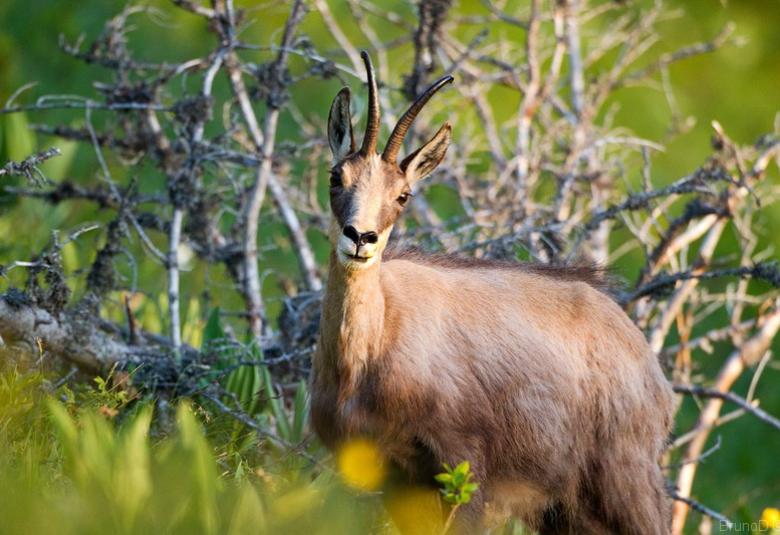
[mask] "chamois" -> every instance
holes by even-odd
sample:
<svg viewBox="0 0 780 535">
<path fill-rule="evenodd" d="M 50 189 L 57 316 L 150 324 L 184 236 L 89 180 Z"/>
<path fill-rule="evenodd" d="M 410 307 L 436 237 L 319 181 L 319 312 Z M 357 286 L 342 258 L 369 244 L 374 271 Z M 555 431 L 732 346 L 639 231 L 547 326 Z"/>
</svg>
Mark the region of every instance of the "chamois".
<svg viewBox="0 0 780 535">
<path fill-rule="evenodd" d="M 311 374 L 311 408 L 313 428 L 331 450 L 357 436 L 374 440 L 387 460 L 412 484 L 430 485 L 443 464 L 469 460 L 480 489 L 458 517 L 459 530 L 470 533 L 513 515 L 541 533 L 574 533 L 660 534 L 669 532 L 670 504 L 658 462 L 672 423 L 673 391 L 641 332 L 608 294 L 597 269 L 565 267 L 385 251 L 391 231 L 416 182 L 430 174 L 443 159 L 451 139 L 451 126 L 446 122 L 428 142 L 398 163 L 397 158 L 405 134 L 425 103 L 453 78 L 445 76 L 420 95 L 398 121 L 381 156 L 376 150 L 380 119 L 376 81 L 368 54 L 363 52 L 369 91 L 366 133 L 358 149 L 352 132 L 349 89 L 343 88 L 335 98 L 328 117 L 328 137 L 334 163 L 330 172 L 331 244 L 329 275 L 323 301 L 319 342 Z"/>
</svg>

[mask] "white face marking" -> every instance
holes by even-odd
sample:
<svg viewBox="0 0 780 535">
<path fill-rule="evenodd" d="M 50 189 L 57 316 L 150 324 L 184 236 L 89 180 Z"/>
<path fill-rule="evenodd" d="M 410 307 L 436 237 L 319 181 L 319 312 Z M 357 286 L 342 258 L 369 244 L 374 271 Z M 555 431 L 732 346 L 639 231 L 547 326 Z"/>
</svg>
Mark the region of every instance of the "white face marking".
<svg viewBox="0 0 780 535">
<path fill-rule="evenodd" d="M 358 271 L 372 266 L 377 262 L 381 255 L 373 254 L 370 256 L 364 255 L 363 249 L 361 246 L 361 254 L 359 258 L 348 256 L 348 254 L 343 252 L 340 247 L 337 251 L 337 255 L 341 265 L 349 271 Z"/>
<path fill-rule="evenodd" d="M 377 243 L 366 243 L 360 247 L 358 258 L 355 258 L 356 246 L 354 242 L 345 236 L 339 231 L 339 236 L 337 240 L 336 253 L 338 260 L 343 267 L 349 271 L 357 271 L 368 268 L 376 264 L 379 260 L 389 238 L 392 228 L 391 226 L 379 235 Z"/>
<path fill-rule="evenodd" d="M 357 185 L 356 200 L 353 204 L 346 224 L 352 226 L 360 233 L 376 231 L 379 224 L 379 219 L 382 208 L 383 196 L 385 192 L 385 179 L 379 155 L 375 155 L 370 161 L 368 174 L 362 177 Z M 330 243 L 334 243 L 338 260 L 347 270 L 354 271 L 369 268 L 378 262 L 388 240 L 391 228 L 387 228 L 379 235 L 376 243 L 365 243 L 359 247 L 349 238 L 343 234 L 343 230 L 339 228 L 334 228 Z"/>
</svg>

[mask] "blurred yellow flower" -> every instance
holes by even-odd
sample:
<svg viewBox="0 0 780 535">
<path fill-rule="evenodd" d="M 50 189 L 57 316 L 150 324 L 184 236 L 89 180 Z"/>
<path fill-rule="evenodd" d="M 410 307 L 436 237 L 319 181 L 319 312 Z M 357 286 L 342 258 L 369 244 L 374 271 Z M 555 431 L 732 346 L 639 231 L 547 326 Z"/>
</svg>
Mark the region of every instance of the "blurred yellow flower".
<svg viewBox="0 0 780 535">
<path fill-rule="evenodd" d="M 407 535 L 428 535 L 442 532 L 445 524 L 439 491 L 412 487 L 406 487 L 399 491 L 393 492 L 387 497 L 386 504 L 387 510 L 394 525 L 398 528 L 398 532 Z"/>
<path fill-rule="evenodd" d="M 348 485 L 364 491 L 370 491 L 377 490 L 386 478 L 386 468 L 383 456 L 374 442 L 364 439 L 355 439 L 341 447 L 337 455 L 337 468 L 342 478 Z"/>
<path fill-rule="evenodd" d="M 762 528 L 775 529 L 780 529 L 780 510 L 776 508 L 765 508 L 762 514 L 761 519 Z"/>
</svg>

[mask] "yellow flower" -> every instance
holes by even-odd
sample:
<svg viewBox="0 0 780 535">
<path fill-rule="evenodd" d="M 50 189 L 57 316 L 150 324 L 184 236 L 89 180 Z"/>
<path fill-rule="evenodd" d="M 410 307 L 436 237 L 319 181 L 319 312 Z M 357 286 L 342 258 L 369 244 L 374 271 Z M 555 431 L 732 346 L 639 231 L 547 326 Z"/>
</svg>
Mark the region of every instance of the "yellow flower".
<svg viewBox="0 0 780 535">
<path fill-rule="evenodd" d="M 392 522 L 398 528 L 398 532 L 407 535 L 426 535 L 442 533 L 445 524 L 439 491 L 434 490 L 411 487 L 405 487 L 401 491 L 392 493 L 387 498 L 385 503 Z"/>
<path fill-rule="evenodd" d="M 383 456 L 375 443 L 365 439 L 356 439 L 344 445 L 337 454 L 337 467 L 341 476 L 348 485 L 364 491 L 370 491 L 377 490 L 383 482 L 386 476 L 386 468 Z"/>
<path fill-rule="evenodd" d="M 780 529 L 780 511 L 776 508 L 765 508 L 762 514 L 761 519 L 762 528 L 769 529 Z"/>
</svg>

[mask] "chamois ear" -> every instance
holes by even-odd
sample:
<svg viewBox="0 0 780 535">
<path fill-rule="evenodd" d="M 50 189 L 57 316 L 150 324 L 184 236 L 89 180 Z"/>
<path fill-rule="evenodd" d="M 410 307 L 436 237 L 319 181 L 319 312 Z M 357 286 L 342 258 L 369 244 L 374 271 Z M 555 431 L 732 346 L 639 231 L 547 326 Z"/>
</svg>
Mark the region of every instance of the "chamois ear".
<svg viewBox="0 0 780 535">
<path fill-rule="evenodd" d="M 428 176 L 441 162 L 445 155 L 451 139 L 451 124 L 445 123 L 433 137 L 419 149 L 410 154 L 401 162 L 400 167 L 405 174 L 409 183 L 412 184 Z"/>
<path fill-rule="evenodd" d="M 352 129 L 350 107 L 350 90 L 346 87 L 341 89 L 335 98 L 331 106 L 328 119 L 328 140 L 333 156 L 334 162 L 342 161 L 349 154 L 355 151 L 355 142 Z"/>
</svg>

